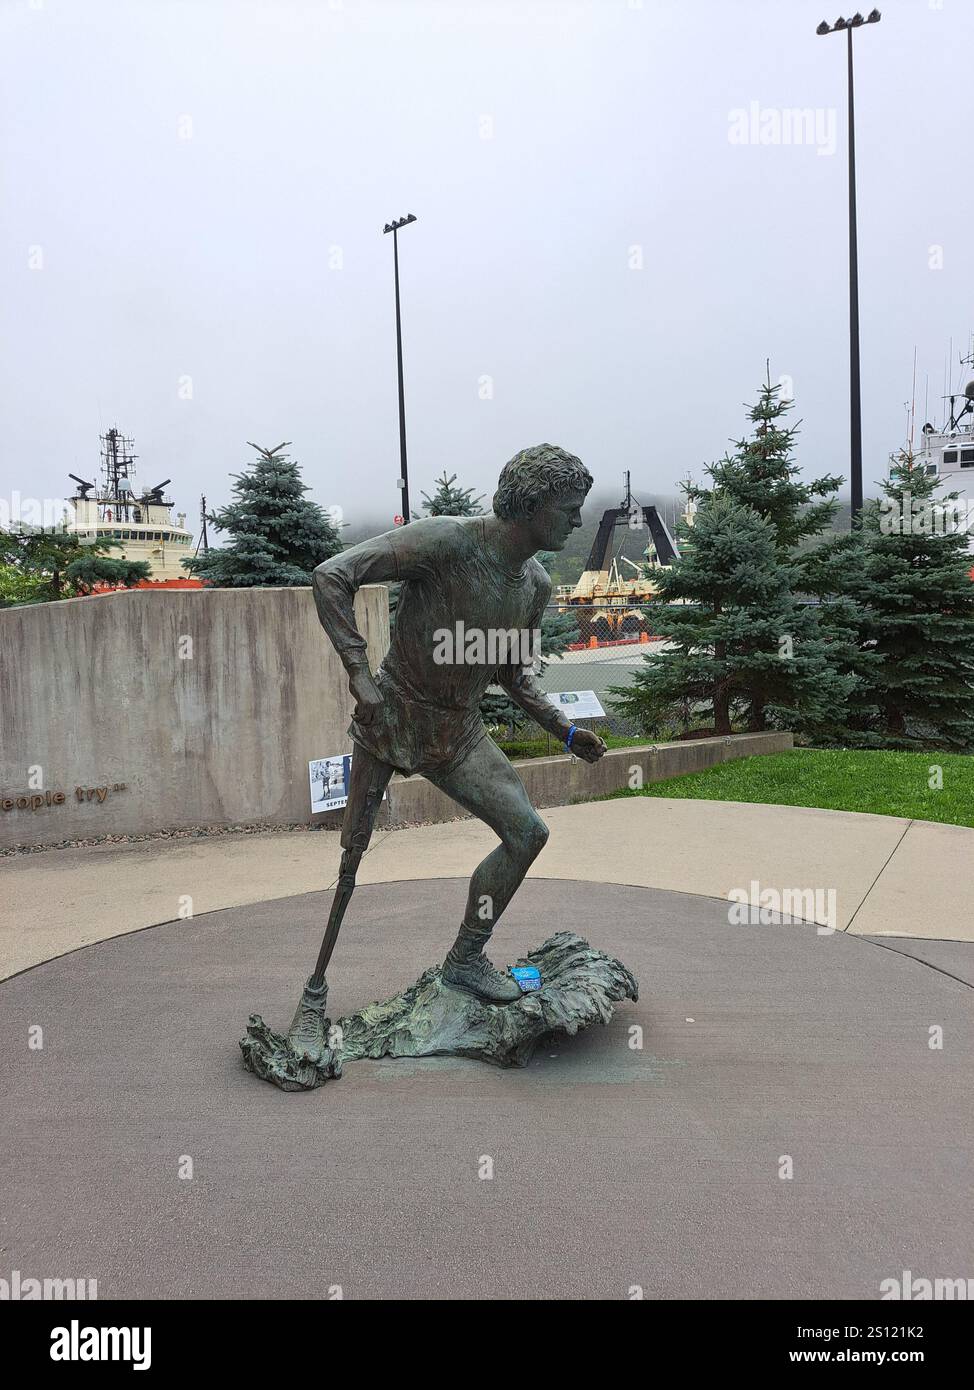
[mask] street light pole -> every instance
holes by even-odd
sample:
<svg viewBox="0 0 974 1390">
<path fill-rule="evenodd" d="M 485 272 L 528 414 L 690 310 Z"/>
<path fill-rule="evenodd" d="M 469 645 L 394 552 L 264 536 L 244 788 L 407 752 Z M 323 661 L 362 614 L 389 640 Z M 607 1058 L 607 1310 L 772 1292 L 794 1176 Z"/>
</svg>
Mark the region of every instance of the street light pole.
<svg viewBox="0 0 974 1390">
<path fill-rule="evenodd" d="M 400 448 L 401 462 L 400 487 L 403 524 L 408 524 L 410 519 L 404 404 L 404 390 L 398 252 L 398 229 L 417 220 L 413 213 L 383 226 L 383 233 L 393 232 L 394 242 L 394 264 L 398 386 Z"/>
<path fill-rule="evenodd" d="M 878 23 L 882 17 L 878 9 L 873 9 L 865 20 L 859 12 L 848 20 L 841 17 L 831 26 L 824 20 L 815 31 L 820 36 L 845 30 L 847 37 L 848 143 L 849 219 L 850 424 L 850 466 L 851 522 L 854 528 L 861 515 L 863 500 L 860 365 L 857 222 L 856 209 L 854 105 L 853 30 L 865 24 Z"/>
</svg>

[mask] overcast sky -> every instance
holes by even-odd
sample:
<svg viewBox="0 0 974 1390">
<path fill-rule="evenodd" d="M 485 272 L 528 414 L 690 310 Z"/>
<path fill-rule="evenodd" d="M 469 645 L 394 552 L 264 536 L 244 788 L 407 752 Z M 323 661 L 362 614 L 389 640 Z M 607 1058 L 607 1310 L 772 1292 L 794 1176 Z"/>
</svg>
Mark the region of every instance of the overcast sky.
<svg viewBox="0 0 974 1390">
<path fill-rule="evenodd" d="M 99 432 L 114 422 L 136 438 L 142 484 L 172 476 L 171 492 L 194 526 L 200 491 L 220 505 L 250 449 L 288 439 L 318 502 L 390 524 L 397 508 L 398 436 L 391 237 L 380 234 L 385 220 L 413 211 L 420 220 L 400 235 L 408 439 L 413 507 L 444 468 L 490 495 L 500 467 L 518 448 L 548 439 L 582 456 L 601 486 L 616 492 L 628 467 L 636 494 L 668 493 L 738 437 L 770 356 L 772 376 L 793 381 L 804 471 L 848 472 L 848 349 L 845 37 L 815 37 L 825 0 L 469 0 L 0 0 L 0 481 L 4 495 L 65 496 L 67 471 L 96 476 Z M 917 421 L 939 414 L 948 341 L 954 338 L 953 374 L 974 325 L 974 222 L 970 170 L 974 5 L 968 0 L 895 0 L 855 40 L 866 494 L 905 435 L 915 346 L 919 354 Z M 801 143 L 767 143 L 782 112 L 800 107 L 819 113 Z"/>
</svg>

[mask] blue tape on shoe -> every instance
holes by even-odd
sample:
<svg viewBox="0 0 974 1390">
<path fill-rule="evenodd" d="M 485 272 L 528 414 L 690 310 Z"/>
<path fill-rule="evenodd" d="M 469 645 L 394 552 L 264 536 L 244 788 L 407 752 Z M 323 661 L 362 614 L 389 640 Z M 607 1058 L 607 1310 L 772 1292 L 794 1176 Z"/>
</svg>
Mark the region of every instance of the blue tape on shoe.
<svg viewBox="0 0 974 1390">
<path fill-rule="evenodd" d="M 541 974 L 538 968 L 533 966 L 516 966 L 511 968 L 511 974 L 517 983 L 522 992 L 532 992 L 540 989 L 542 984 Z"/>
</svg>

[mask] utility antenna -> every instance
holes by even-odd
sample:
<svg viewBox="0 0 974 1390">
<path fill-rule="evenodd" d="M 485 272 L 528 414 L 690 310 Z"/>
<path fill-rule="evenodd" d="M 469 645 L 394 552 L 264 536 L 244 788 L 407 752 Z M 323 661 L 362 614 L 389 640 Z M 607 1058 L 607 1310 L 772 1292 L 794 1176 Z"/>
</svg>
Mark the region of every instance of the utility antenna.
<svg viewBox="0 0 974 1390">
<path fill-rule="evenodd" d="M 201 531 L 194 554 L 198 556 L 202 548 L 204 555 L 208 553 L 209 548 L 207 526 L 206 500 L 205 495 L 201 495 L 200 502 L 201 526 Z"/>
<path fill-rule="evenodd" d="M 951 364 L 948 371 L 948 380 L 947 391 L 948 397 L 953 391 L 952 358 L 953 354 L 952 335 L 949 340 L 948 362 Z"/>
<path fill-rule="evenodd" d="M 944 433 L 955 434 L 959 421 L 966 415 L 969 405 L 966 390 L 961 398 L 967 403 L 958 415 L 956 409 L 955 402 L 961 393 L 954 390 L 952 365 L 948 368 L 945 362 L 945 382 L 946 390 L 944 399 L 949 403 L 949 423 L 945 426 Z M 959 363 L 962 368 L 969 365 L 974 365 L 974 336 L 972 336 L 972 345 L 970 353 L 965 356 L 959 354 Z M 951 336 L 948 361 L 952 362 L 953 348 Z"/>
<path fill-rule="evenodd" d="M 916 383 L 917 349 L 915 344 L 914 352 L 910 415 L 908 441 L 909 451 L 912 455 L 913 448 L 915 417 Z"/>
</svg>

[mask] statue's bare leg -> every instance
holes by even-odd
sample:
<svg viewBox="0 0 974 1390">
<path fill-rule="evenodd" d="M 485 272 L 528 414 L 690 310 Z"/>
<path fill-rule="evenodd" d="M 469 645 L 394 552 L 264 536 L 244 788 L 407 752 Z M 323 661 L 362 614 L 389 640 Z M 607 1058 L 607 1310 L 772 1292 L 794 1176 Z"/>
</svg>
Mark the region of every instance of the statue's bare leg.
<svg viewBox="0 0 974 1390">
<path fill-rule="evenodd" d="M 510 1003 L 520 996 L 519 986 L 509 975 L 498 972 L 483 953 L 494 926 L 547 841 L 549 830 L 534 809 L 514 768 L 492 739 L 484 737 L 457 768 L 447 775 L 433 775 L 430 780 L 495 831 L 502 842 L 476 868 L 471 878 L 466 909 L 458 937 L 447 956 L 443 971 L 443 981 L 494 1004 Z"/>
</svg>

